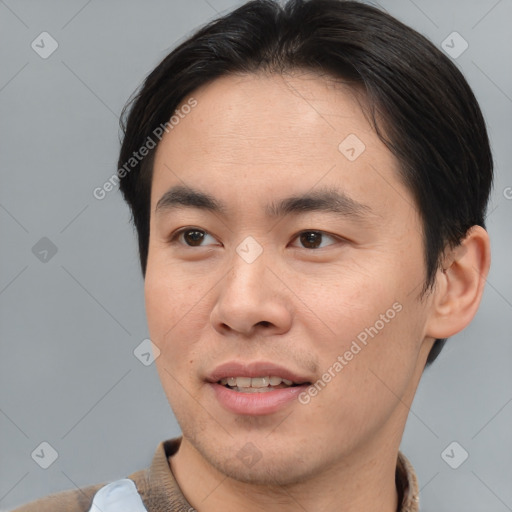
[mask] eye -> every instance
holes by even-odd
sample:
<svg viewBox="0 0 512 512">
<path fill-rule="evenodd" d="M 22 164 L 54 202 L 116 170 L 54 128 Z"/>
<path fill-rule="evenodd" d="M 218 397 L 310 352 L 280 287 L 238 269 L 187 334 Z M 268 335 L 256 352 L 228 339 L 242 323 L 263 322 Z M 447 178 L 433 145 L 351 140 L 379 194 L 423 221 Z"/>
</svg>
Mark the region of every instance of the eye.
<svg viewBox="0 0 512 512">
<path fill-rule="evenodd" d="M 185 228 L 178 231 L 172 235 L 169 241 L 172 243 L 176 241 L 187 246 L 194 247 L 205 245 L 212 245 L 202 243 L 209 238 L 215 242 L 216 242 L 216 239 L 205 231 L 197 228 Z"/>
<path fill-rule="evenodd" d="M 299 240 L 303 247 L 307 249 L 316 249 L 326 247 L 322 244 L 325 238 L 332 240 L 335 242 L 339 240 L 338 238 L 321 231 L 308 230 L 310 231 L 304 231 L 298 234 L 294 240 Z M 326 244 L 331 246 L 332 244 Z"/>
</svg>

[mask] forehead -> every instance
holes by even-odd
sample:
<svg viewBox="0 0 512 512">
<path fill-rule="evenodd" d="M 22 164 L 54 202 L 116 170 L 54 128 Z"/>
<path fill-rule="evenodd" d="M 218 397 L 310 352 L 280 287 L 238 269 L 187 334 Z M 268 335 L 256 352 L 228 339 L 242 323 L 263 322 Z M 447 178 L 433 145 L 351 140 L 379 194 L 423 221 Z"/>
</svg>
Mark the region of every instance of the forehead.
<svg viewBox="0 0 512 512">
<path fill-rule="evenodd" d="M 338 139 L 348 129 L 365 138 L 373 132 L 356 99 L 356 92 L 347 86 L 309 73 L 291 75 L 267 74 L 230 75 L 219 78 L 195 91 L 193 95 L 198 100 L 198 106 L 185 122 L 188 134 L 196 133 L 201 136 L 187 142 L 198 148 L 216 150 L 228 149 L 235 155 L 243 152 L 245 157 L 252 151 L 256 162 L 279 151 L 290 152 L 289 157 L 293 157 L 292 149 L 300 149 L 301 155 L 319 158 L 323 156 L 311 145 L 322 141 L 325 148 L 329 147 L 337 152 Z M 208 148 L 209 143 L 217 146 Z"/>
<path fill-rule="evenodd" d="M 227 197 L 231 193 L 235 201 L 241 202 L 237 189 L 247 195 L 265 194 L 269 197 L 284 191 L 301 193 L 320 185 L 339 187 L 363 203 L 377 194 L 383 211 L 399 197 L 412 202 L 408 192 L 399 181 L 398 162 L 377 136 L 362 110 L 354 90 L 346 85 L 308 73 L 291 75 L 231 75 L 222 77 L 197 89 L 191 95 L 197 102 L 197 106 L 181 118 L 179 123 L 164 136 L 157 149 L 154 165 L 152 193 L 152 211 L 165 190 L 176 183 L 204 190 L 215 190 Z"/>
</svg>

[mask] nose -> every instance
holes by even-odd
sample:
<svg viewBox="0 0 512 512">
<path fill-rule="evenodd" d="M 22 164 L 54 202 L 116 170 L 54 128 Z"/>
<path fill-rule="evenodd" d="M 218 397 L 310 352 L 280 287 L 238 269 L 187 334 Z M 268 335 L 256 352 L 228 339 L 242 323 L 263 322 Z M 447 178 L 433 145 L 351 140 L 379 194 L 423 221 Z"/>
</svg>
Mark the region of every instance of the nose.
<svg viewBox="0 0 512 512">
<path fill-rule="evenodd" d="M 235 253 L 232 267 L 219 284 L 220 290 L 217 300 L 210 317 L 214 329 L 221 334 L 226 335 L 245 336 L 249 337 L 254 335 L 267 336 L 286 333 L 291 327 L 292 319 L 291 304 L 287 297 L 287 290 L 285 286 L 268 265 L 269 261 L 264 254 L 249 264 Z"/>
</svg>

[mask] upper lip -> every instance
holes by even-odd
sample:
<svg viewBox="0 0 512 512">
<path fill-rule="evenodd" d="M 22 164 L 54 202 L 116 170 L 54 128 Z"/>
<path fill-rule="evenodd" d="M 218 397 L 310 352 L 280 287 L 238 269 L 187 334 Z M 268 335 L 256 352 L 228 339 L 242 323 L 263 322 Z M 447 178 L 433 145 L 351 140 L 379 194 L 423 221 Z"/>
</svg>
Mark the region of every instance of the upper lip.
<svg viewBox="0 0 512 512">
<path fill-rule="evenodd" d="M 251 362 L 233 361 L 229 361 L 218 366 L 211 372 L 207 375 L 206 380 L 212 383 L 218 382 L 222 379 L 230 377 L 257 377 L 274 376 L 289 380 L 296 384 L 310 383 L 311 381 L 308 377 L 271 362 L 263 361 Z"/>
</svg>

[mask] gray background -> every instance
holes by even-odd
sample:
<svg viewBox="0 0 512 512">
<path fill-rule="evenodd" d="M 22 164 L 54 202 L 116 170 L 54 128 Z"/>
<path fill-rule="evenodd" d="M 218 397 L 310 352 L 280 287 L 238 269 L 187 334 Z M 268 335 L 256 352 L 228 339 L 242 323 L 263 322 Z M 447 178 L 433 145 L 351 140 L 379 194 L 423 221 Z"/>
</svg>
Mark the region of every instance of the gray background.
<svg viewBox="0 0 512 512">
<path fill-rule="evenodd" d="M 117 190 L 99 202 L 91 193 L 115 172 L 118 148 L 118 116 L 126 100 L 145 76 L 177 42 L 183 40 L 191 30 L 241 2 L 232 0 L 72 1 L 0 0 L 0 143 L 1 181 L 0 200 L 1 246 L 0 305 L 1 336 L 0 385 L 0 511 L 53 492 L 116 479 L 149 465 L 158 442 L 180 433 L 160 386 L 154 365 L 144 366 L 132 352 L 148 336 L 135 238 L 129 220 L 129 213 Z M 408 421 L 401 448 L 414 464 L 420 481 L 422 511 L 504 512 L 512 509 L 512 347 L 509 323 L 512 313 L 511 239 L 512 195 L 511 150 L 512 91 L 511 52 L 512 0 L 457 1 L 387 0 L 381 6 L 428 37 L 438 46 L 454 31 L 459 32 L 470 46 L 456 61 L 473 87 L 489 126 L 498 174 L 487 223 L 492 239 L 493 263 L 481 309 L 470 327 L 450 340 L 435 365 L 425 373 Z M 60 46 L 48 59 L 42 59 L 30 46 L 42 31 L 48 31 Z M 452 469 L 440 455 L 453 440 L 470 454 L 458 469 Z M 31 250 L 43 236 L 51 240 L 58 250 L 43 263 Z M 39 459 L 30 455 L 45 440 L 58 452 L 58 459 L 45 471 L 36 462 L 50 462 L 48 448 Z M 452 461 L 461 458 L 462 448 L 449 452 Z"/>
</svg>

